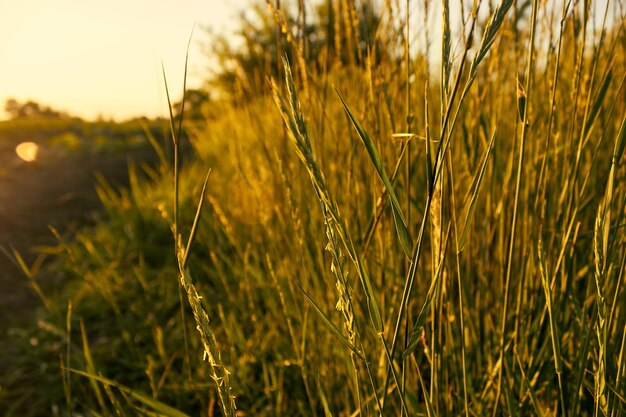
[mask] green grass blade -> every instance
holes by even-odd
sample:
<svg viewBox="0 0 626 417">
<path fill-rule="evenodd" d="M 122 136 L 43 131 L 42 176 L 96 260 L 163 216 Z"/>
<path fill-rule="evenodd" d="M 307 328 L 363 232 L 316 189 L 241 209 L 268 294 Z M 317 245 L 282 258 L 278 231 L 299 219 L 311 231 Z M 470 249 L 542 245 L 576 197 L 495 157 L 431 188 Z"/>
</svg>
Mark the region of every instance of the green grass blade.
<svg viewBox="0 0 626 417">
<path fill-rule="evenodd" d="M 182 267 L 185 268 L 189 257 L 191 246 L 196 234 L 204 202 L 206 195 L 206 189 L 211 170 L 210 168 L 209 168 L 205 177 L 203 185 L 194 220 L 189 237 L 183 258 Z"/>
<path fill-rule="evenodd" d="M 611 82 L 612 78 L 612 71 L 608 71 L 605 76 L 603 80 L 597 96 L 592 106 L 584 127 L 583 137 L 586 138 L 590 132 L 596 119 Z"/>
<path fill-rule="evenodd" d="M 458 246 L 458 252 L 462 251 L 465 245 L 470 228 L 474 213 L 478 196 L 488 161 L 492 151 L 495 138 L 495 131 L 492 136 L 487 149 L 480 169 L 473 181 L 473 183 L 470 189 L 472 193 L 468 205 L 467 213 L 463 227 L 462 232 Z"/>
<path fill-rule="evenodd" d="M 65 362 L 67 365 L 67 367 L 71 366 L 71 325 L 72 305 L 71 298 L 68 302 L 68 305 L 66 317 L 66 343 Z M 65 391 L 66 403 L 67 407 L 70 417 L 74 416 L 73 415 L 72 409 L 72 390 L 70 373 L 67 371 L 65 371 L 63 377 L 63 383 Z M 63 359 L 61 359 L 61 365 L 63 368 Z"/>
<path fill-rule="evenodd" d="M 534 391 L 527 378 L 521 363 L 518 355 L 516 354 L 516 358 L 522 375 L 522 379 L 531 399 L 531 402 L 536 412 L 539 417 L 544 417 L 545 413 L 538 400 Z"/>
<path fill-rule="evenodd" d="M 12 247 L 10 253 L 4 246 L 0 245 L 0 252 L 2 252 L 24 275 L 27 279 L 30 286 L 40 299 L 47 310 L 52 311 L 52 302 L 47 298 L 42 289 L 35 279 L 35 274 L 33 271 L 37 269 L 28 266 L 19 251 Z"/>
<path fill-rule="evenodd" d="M 83 355 L 85 359 L 86 368 L 88 373 L 94 375 L 96 374 L 96 370 L 89 346 L 86 331 L 83 320 L 81 318 L 80 322 L 80 326 L 82 342 L 83 350 Z M 90 379 L 90 385 L 96 396 L 97 401 L 101 409 L 104 410 L 107 415 L 108 411 L 104 401 L 104 397 L 96 380 Z"/>
<path fill-rule="evenodd" d="M 175 146 L 178 146 L 178 140 L 174 126 L 174 116 L 169 91 L 165 69 L 163 62 L 161 66 L 165 89 L 168 106 L 171 136 L 172 136 L 172 140 Z"/>
<path fill-rule="evenodd" d="M 512 0 L 503 0 L 496 7 L 485 27 L 479 49 L 472 62 L 470 69 L 470 76 L 473 77 L 476 73 L 479 64 L 485 57 L 496 39 L 496 35 L 503 23 L 508 11 L 515 1 Z"/>
<path fill-rule="evenodd" d="M 101 383 L 106 386 L 112 386 L 118 389 L 123 393 L 132 397 L 146 406 L 166 417 L 189 417 L 188 415 L 170 406 L 152 398 L 149 396 L 138 391 L 134 390 L 107 378 L 87 372 L 74 369 L 69 369 L 69 371 Z"/>
<path fill-rule="evenodd" d="M 422 377 L 421 372 L 417 366 L 416 367 L 418 377 L 420 384 L 424 397 L 426 405 L 427 415 L 429 417 L 436 417 L 437 415 L 432 403 L 430 396 L 427 390 Z"/>
<path fill-rule="evenodd" d="M 421 328 L 425 325 L 429 312 L 435 290 L 437 286 L 437 280 L 433 280 L 431 284 L 424 303 L 421 308 L 412 330 L 411 335 L 408 341 L 407 346 L 403 354 L 403 358 L 407 357 L 417 349 L 418 344 L 421 337 Z"/>
<path fill-rule="evenodd" d="M 309 302 L 314 309 L 319 315 L 323 322 L 340 341 L 352 352 L 358 357 L 362 360 L 365 360 L 361 353 L 352 345 L 342 333 L 340 329 L 334 324 L 317 304 L 309 295 L 303 288 L 298 281 L 292 278 L 293 281 Z"/>
<path fill-rule="evenodd" d="M 335 90 L 340 100 L 347 115 L 352 123 L 365 147 L 370 158 L 376 170 L 386 189 L 390 199 L 395 226 L 403 249 L 407 257 L 410 259 L 413 247 L 413 242 L 409 232 L 408 227 L 392 185 L 384 170 L 382 163 L 382 159 L 379 154 L 373 142 L 368 134 L 356 119 L 339 92 Z"/>
<path fill-rule="evenodd" d="M 615 145 L 613 157 L 613 164 L 617 165 L 622 157 L 624 150 L 626 146 L 626 115 L 622 122 L 621 126 Z"/>
<path fill-rule="evenodd" d="M 321 377 L 318 373 L 317 382 L 318 391 L 324 412 L 324 416 L 327 417 L 333 417 L 328 401 L 327 396 L 324 390 L 323 384 L 321 378 Z"/>
<path fill-rule="evenodd" d="M 609 176 L 605 190 L 604 203 L 602 218 L 602 243 L 603 261 L 605 264 L 608 260 L 609 240 L 611 217 L 611 209 L 614 189 L 615 173 L 617 169 L 625 147 L 626 145 L 626 117 L 624 117 L 620 130 L 616 139 Z"/>
<path fill-rule="evenodd" d="M 186 91 L 188 68 L 189 52 L 194 31 L 195 27 L 195 23 L 191 32 L 188 41 L 185 58 L 184 72 L 183 81 L 183 96 L 181 102 L 181 109 L 179 117 L 179 123 L 178 127 L 177 136 L 179 142 L 182 134 L 182 128 L 186 99 Z"/>
<path fill-rule="evenodd" d="M 426 299 L 421 309 L 415 322 L 405 350 L 403 353 L 403 358 L 407 357 L 416 350 L 422 334 L 421 329 L 425 325 L 431 306 L 436 289 L 440 284 L 441 278 L 443 275 L 443 263 L 446 256 L 442 256 L 436 270 L 435 278 L 432 281 L 427 294 Z M 450 227 L 449 225 L 444 244 L 442 255 L 446 251 L 448 239 L 450 231 Z"/>
</svg>

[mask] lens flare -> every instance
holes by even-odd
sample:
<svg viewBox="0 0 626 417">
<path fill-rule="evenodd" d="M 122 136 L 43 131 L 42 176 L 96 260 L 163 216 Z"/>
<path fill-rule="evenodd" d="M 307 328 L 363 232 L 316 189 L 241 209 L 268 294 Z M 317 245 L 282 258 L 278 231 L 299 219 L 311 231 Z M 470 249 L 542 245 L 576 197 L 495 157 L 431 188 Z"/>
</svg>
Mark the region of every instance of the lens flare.
<svg viewBox="0 0 626 417">
<path fill-rule="evenodd" d="M 33 142 L 23 142 L 18 145 L 15 150 L 17 155 L 23 160 L 27 162 L 32 162 L 36 160 L 39 148 L 37 144 Z"/>
</svg>

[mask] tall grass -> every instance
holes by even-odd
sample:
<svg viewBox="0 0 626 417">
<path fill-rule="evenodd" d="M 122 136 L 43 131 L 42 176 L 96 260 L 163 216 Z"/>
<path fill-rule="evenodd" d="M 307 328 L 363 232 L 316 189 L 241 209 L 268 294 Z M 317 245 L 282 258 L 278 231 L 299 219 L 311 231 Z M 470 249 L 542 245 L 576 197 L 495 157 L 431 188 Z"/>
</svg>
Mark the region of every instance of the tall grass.
<svg viewBox="0 0 626 417">
<path fill-rule="evenodd" d="M 25 371 L 34 362 L 50 364 L 44 381 L 55 381 L 59 354 L 72 370 L 69 396 L 60 388 L 47 391 L 46 403 L 30 408 L 32 415 L 59 408 L 87 414 L 256 415 L 598 416 L 621 416 L 626 408 L 624 338 L 626 334 L 623 152 L 626 132 L 624 18 L 618 2 L 547 2 L 442 2 L 442 6 L 408 1 L 409 19 L 396 2 L 385 1 L 371 52 L 356 46 L 361 9 L 357 1 L 329 1 L 327 6 L 336 18 L 330 66 L 312 62 L 300 27 L 275 3 L 269 11 L 284 33 L 283 44 L 298 48 L 293 62 L 286 61 L 271 82 L 271 92 L 211 103 L 206 124 L 172 126 L 173 148 L 158 151 L 176 161 L 148 170 L 144 180 L 131 167 L 131 187 L 123 191 L 100 185 L 107 221 L 58 246 L 63 258 L 56 270 L 71 277 L 61 293 L 48 296 L 58 314 L 42 312 L 39 326 L 16 331 L 16 341 L 38 340 L 37 348 L 16 355 Z M 422 29 L 425 11 L 441 15 L 441 60 L 426 56 L 411 34 Z M 9 374 L 0 401 L 18 401 L 34 393 L 24 385 L 33 377 L 24 371 Z M 179 151 L 181 129 L 191 136 L 192 156 Z M 171 256 L 171 230 L 176 236 L 176 256 Z M 423 67 L 439 60 L 437 74 Z M 7 415 L 29 408 L 18 402 Z M 177 275 L 187 299 L 178 298 Z M 66 314 L 67 298 L 71 298 L 72 314 Z M 452 11 L 458 8 L 465 14 L 457 20 Z"/>
</svg>

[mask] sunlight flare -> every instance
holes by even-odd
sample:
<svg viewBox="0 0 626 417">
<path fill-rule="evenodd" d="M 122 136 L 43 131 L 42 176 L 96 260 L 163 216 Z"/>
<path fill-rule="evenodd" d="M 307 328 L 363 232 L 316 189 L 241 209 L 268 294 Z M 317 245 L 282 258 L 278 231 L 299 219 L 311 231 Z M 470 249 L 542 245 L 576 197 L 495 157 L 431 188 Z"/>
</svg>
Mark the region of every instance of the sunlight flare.
<svg viewBox="0 0 626 417">
<path fill-rule="evenodd" d="M 15 150 L 17 155 L 23 160 L 27 162 L 32 162 L 36 160 L 39 151 L 39 147 L 36 143 L 32 142 L 23 142 L 18 145 Z"/>
</svg>

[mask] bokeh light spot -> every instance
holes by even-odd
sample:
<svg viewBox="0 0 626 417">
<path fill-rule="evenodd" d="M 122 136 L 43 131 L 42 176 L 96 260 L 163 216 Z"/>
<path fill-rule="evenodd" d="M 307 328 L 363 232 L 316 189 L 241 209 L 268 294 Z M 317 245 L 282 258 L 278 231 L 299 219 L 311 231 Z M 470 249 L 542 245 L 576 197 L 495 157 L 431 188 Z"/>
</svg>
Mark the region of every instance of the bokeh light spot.
<svg viewBox="0 0 626 417">
<path fill-rule="evenodd" d="M 39 148 L 37 144 L 33 142 L 23 142 L 18 145 L 15 150 L 17 155 L 23 160 L 27 162 L 32 162 L 36 160 Z"/>
</svg>

